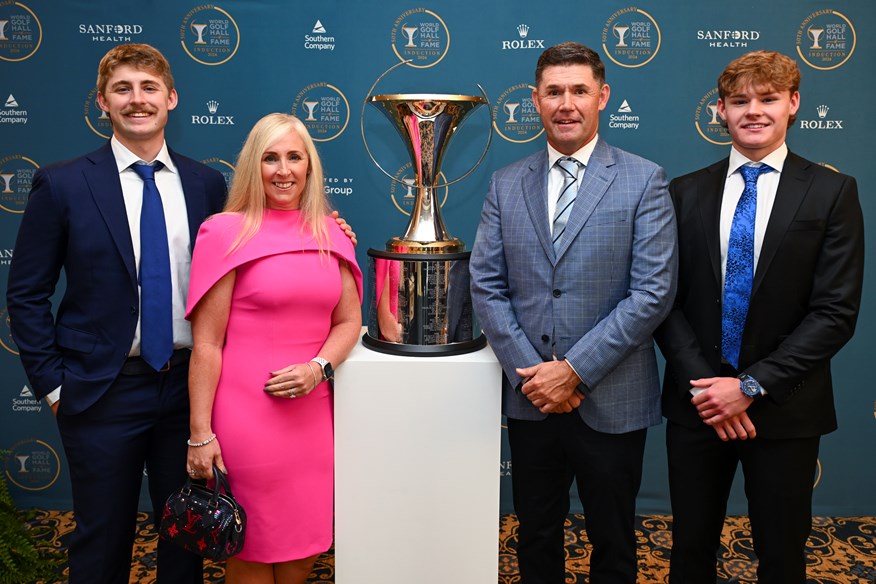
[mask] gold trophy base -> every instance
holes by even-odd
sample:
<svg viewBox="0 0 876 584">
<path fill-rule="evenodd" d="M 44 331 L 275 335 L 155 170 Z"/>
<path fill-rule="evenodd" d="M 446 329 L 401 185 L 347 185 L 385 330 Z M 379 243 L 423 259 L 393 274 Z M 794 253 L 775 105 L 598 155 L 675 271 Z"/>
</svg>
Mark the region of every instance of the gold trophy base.
<svg viewBox="0 0 876 584">
<path fill-rule="evenodd" d="M 424 242 L 404 239 L 400 237 L 394 237 L 386 242 L 386 249 L 388 252 L 404 254 L 442 254 L 461 253 L 465 251 L 465 244 L 457 238 L 441 241 Z"/>
</svg>

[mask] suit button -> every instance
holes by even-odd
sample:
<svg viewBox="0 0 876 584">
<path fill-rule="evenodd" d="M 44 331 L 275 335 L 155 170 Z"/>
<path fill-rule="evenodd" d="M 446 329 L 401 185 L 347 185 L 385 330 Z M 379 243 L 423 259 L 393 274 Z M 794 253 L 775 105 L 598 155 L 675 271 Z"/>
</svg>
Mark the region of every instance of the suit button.
<svg viewBox="0 0 876 584">
<path fill-rule="evenodd" d="M 543 342 L 548 342 L 550 339 L 548 335 L 543 335 L 542 334 L 541 339 Z"/>
<path fill-rule="evenodd" d="M 558 289 L 554 289 L 552 295 L 553 293 L 553 297 L 558 298 L 561 296 L 561 291 Z"/>
<path fill-rule="evenodd" d="M 131 314 L 137 314 L 137 308 L 134 306 L 130 306 L 130 310 Z"/>
</svg>

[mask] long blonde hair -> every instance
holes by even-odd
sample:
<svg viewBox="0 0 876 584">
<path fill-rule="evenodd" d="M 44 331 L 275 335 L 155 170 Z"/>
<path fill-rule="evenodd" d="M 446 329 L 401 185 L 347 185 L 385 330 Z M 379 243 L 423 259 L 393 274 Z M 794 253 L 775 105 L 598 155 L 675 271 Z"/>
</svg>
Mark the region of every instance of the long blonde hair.
<svg viewBox="0 0 876 584">
<path fill-rule="evenodd" d="M 329 237 L 324 220 L 330 209 L 324 188 L 324 177 L 322 165 L 314 143 L 303 123 L 297 118 L 288 114 L 272 113 L 263 117 L 253 126 L 238 156 L 235 166 L 235 173 L 224 212 L 242 213 L 243 217 L 241 232 L 229 251 L 233 251 L 254 236 L 260 228 L 266 205 L 266 201 L 261 170 L 261 158 L 268 148 L 289 132 L 294 131 L 304 143 L 308 161 L 308 176 L 301 195 L 300 208 L 304 224 L 314 236 L 321 253 Z"/>
</svg>

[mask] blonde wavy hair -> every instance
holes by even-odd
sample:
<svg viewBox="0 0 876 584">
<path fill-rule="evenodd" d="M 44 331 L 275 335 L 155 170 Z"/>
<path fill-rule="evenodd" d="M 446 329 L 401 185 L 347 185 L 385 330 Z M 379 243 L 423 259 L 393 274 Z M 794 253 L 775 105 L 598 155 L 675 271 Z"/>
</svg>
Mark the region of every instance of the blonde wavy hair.
<svg viewBox="0 0 876 584">
<path fill-rule="evenodd" d="M 303 141 L 308 161 L 307 179 L 301 195 L 300 208 L 304 226 L 308 228 L 316 240 L 320 253 L 324 252 L 329 238 L 324 219 L 331 209 L 325 193 L 323 168 L 314 143 L 303 123 L 296 117 L 288 114 L 272 113 L 261 118 L 250 131 L 237 158 L 234 175 L 224 212 L 243 214 L 242 229 L 228 253 L 240 247 L 259 231 L 266 207 L 266 202 L 261 169 L 262 157 L 271 146 L 287 134 L 294 131 Z"/>
</svg>

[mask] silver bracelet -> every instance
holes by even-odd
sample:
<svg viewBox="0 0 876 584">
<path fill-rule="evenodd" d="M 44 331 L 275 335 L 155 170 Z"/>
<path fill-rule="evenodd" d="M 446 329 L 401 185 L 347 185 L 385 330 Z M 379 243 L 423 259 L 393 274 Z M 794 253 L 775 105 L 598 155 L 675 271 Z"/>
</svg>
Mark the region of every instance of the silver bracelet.
<svg viewBox="0 0 876 584">
<path fill-rule="evenodd" d="M 309 369 L 310 369 L 314 382 L 314 388 L 320 383 L 317 381 L 315 373 L 310 364 L 312 362 L 308 362 L 307 364 Z"/>
<path fill-rule="evenodd" d="M 216 439 L 216 435 L 214 432 L 210 437 L 203 441 L 199 442 L 192 442 L 189 438 L 187 441 L 187 445 L 190 447 L 201 447 L 206 445 L 210 443 Z"/>
</svg>

